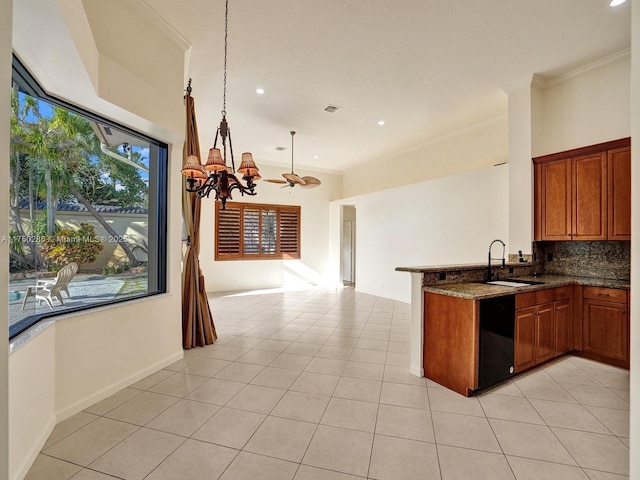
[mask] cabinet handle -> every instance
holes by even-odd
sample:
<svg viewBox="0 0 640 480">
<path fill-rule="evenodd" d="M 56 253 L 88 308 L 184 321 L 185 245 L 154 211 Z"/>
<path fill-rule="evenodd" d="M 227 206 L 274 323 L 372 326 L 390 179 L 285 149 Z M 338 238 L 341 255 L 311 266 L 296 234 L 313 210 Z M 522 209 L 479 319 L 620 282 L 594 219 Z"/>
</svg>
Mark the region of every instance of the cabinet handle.
<svg viewBox="0 0 640 480">
<path fill-rule="evenodd" d="M 557 306 L 556 311 L 560 311 L 560 308 L 558 307 Z"/>
<path fill-rule="evenodd" d="M 609 293 L 605 293 L 599 292 L 598 295 L 601 296 L 607 296 L 607 297 L 611 295 Z"/>
</svg>

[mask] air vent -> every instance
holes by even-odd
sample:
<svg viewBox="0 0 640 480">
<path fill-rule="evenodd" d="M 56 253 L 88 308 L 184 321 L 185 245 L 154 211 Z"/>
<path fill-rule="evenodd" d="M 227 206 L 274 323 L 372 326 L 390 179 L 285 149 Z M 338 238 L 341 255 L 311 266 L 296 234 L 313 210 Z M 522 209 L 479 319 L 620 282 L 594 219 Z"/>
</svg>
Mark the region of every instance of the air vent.
<svg viewBox="0 0 640 480">
<path fill-rule="evenodd" d="M 332 104 L 325 106 L 324 111 L 325 111 L 329 113 L 334 113 L 340 109 L 341 107 L 334 105 L 330 105 Z"/>
<path fill-rule="evenodd" d="M 282 151 L 286 150 L 286 147 L 279 146 L 274 149 L 277 151 Z"/>
</svg>

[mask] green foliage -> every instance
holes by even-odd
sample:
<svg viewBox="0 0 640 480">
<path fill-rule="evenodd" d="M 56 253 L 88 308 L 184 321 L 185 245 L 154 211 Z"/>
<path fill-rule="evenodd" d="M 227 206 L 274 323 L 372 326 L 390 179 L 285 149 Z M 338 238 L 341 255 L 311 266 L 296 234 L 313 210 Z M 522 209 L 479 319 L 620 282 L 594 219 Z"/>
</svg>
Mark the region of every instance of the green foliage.
<svg viewBox="0 0 640 480">
<path fill-rule="evenodd" d="M 45 202 L 47 214 L 32 225 L 35 235 L 56 235 L 56 212 L 58 204 L 70 202 L 83 205 L 110 234 L 117 235 L 98 212 L 89 207 L 97 205 L 117 205 L 123 207 L 148 207 L 149 186 L 139 169 L 113 158 L 102 151 L 100 140 L 94 131 L 95 123 L 85 117 L 14 90 L 11 99 L 11 144 L 9 190 L 13 225 L 22 225 L 19 204 L 28 202 L 31 214 L 35 209 L 35 204 Z M 134 146 L 131 152 L 128 146 L 118 154 L 141 166 L 146 165 L 142 146 Z M 59 246 L 55 249 L 50 245 L 46 245 L 57 262 L 64 262 L 66 249 Z M 137 264 L 137 260 L 124 240 L 120 244 L 132 265 Z"/>
<path fill-rule="evenodd" d="M 45 237 L 47 234 L 47 211 L 43 210 L 33 221 L 31 224 L 31 235 L 38 237 Z M 61 228 L 59 224 L 55 224 L 54 233 L 55 234 L 59 232 Z"/>
<path fill-rule="evenodd" d="M 56 235 L 47 236 L 44 241 L 41 250 L 42 255 L 57 267 L 61 267 L 69 263 L 74 262 L 81 264 L 93 263 L 104 247 L 96 235 L 94 226 L 87 223 L 81 223 L 80 228 L 75 231 L 68 229 L 59 230 Z"/>
<path fill-rule="evenodd" d="M 121 263 L 114 265 L 105 265 L 102 270 L 102 274 L 106 276 L 107 275 L 119 274 L 129 272 L 130 268 L 129 264 L 125 262 L 126 263 Z"/>
<path fill-rule="evenodd" d="M 11 100 L 11 149 L 12 197 L 15 201 L 29 199 L 34 202 L 45 201 L 48 188 L 57 203 L 75 200 L 70 184 L 93 204 L 146 207 L 148 200 L 148 187 L 139 170 L 104 154 L 100 148 L 100 142 L 93 129 L 89 120 L 60 107 L 53 107 L 47 115 L 41 114 L 41 101 L 13 90 Z M 140 165 L 144 165 L 144 160 L 139 151 L 132 151 L 129 159 Z M 52 178 L 48 186 L 45 181 L 46 174 Z M 33 191 L 27 188 L 31 181 Z M 117 155 L 128 156 L 125 152 Z"/>
<path fill-rule="evenodd" d="M 25 248 L 24 243 L 22 237 L 17 230 L 12 228 L 9 233 L 10 233 L 10 250 L 15 253 L 21 256 L 25 256 Z"/>
</svg>

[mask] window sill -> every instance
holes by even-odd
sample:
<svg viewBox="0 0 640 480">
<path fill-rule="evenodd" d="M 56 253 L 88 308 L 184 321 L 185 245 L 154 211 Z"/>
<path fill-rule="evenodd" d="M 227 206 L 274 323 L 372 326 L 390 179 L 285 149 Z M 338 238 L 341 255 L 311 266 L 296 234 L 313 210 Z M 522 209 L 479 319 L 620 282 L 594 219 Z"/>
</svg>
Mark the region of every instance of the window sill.
<svg viewBox="0 0 640 480">
<path fill-rule="evenodd" d="M 98 312 L 120 307 L 128 306 L 160 298 L 171 294 L 167 292 L 145 296 L 137 299 L 132 299 L 125 302 L 107 305 L 99 306 L 89 309 L 71 312 L 50 318 L 46 318 L 38 322 L 16 336 L 9 340 L 9 349 L 8 354 L 10 355 L 24 346 L 43 332 L 56 322 L 71 318 L 90 315 L 94 312 Z"/>
</svg>

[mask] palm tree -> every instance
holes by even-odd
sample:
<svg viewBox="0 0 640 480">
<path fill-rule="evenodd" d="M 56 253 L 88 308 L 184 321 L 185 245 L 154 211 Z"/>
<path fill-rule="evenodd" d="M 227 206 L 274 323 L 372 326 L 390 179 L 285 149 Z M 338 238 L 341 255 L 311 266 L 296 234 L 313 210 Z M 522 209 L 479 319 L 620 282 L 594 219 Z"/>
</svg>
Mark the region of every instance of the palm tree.
<svg viewBox="0 0 640 480">
<path fill-rule="evenodd" d="M 133 172 L 119 169 L 108 163 L 112 161 L 100 151 L 100 144 L 89 123 L 85 118 L 58 107 L 53 107 L 53 115 L 45 116 L 40 114 L 39 100 L 26 96 L 22 99 L 23 107 L 20 112 L 17 92 L 12 100 L 12 148 L 11 203 L 12 219 L 20 235 L 24 235 L 18 207 L 24 183 L 28 183 L 28 192 L 31 226 L 35 225 L 33 215 L 33 203 L 35 198 L 46 199 L 46 233 L 51 236 L 56 231 L 55 215 L 58 202 L 62 197 L 75 198 L 118 243 L 127 256 L 131 266 L 140 264 L 131 248 L 96 209 L 85 193 L 89 185 L 98 185 L 98 193 L 106 191 L 105 175 L 109 176 L 108 169 L 119 172 L 117 178 L 134 192 L 146 191 L 146 185 L 132 166 Z M 37 250 L 32 246 L 33 259 L 37 258 Z M 132 200 L 136 195 L 126 197 Z M 25 171 L 29 173 L 25 181 Z M 103 198 L 95 198 L 100 203 Z M 33 266 L 35 262 L 25 262 Z"/>
<path fill-rule="evenodd" d="M 98 142 L 88 121 L 82 117 L 73 114 L 66 110 L 55 107 L 52 119 L 52 125 L 64 134 L 57 145 L 59 155 L 58 160 L 63 168 L 62 183 L 71 193 L 94 217 L 107 232 L 111 238 L 115 239 L 127 256 L 130 265 L 135 266 L 140 264 L 130 247 L 124 240 L 102 216 L 81 192 L 76 183 L 77 176 L 91 171 L 88 160 L 92 155 L 99 158 L 102 154 L 97 154 L 98 148 Z"/>
</svg>

